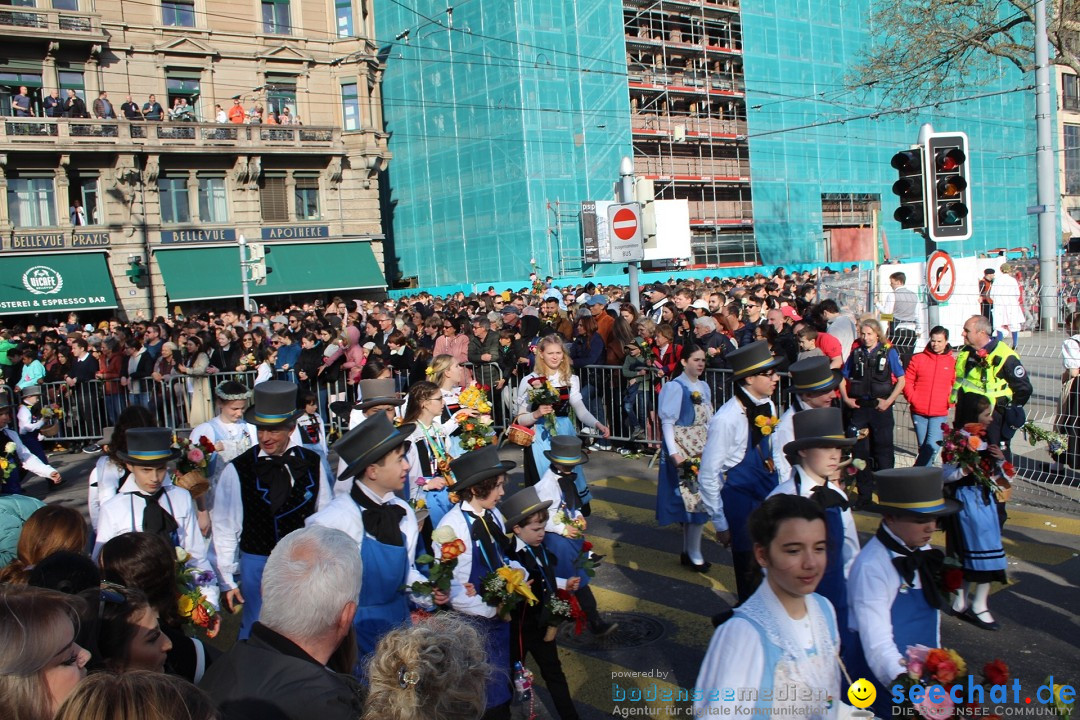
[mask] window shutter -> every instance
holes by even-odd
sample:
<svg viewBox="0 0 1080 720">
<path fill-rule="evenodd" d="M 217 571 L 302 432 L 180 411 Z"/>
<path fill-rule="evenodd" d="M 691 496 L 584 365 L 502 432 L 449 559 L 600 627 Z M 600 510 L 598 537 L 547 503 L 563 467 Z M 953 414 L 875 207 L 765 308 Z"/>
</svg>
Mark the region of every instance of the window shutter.
<svg viewBox="0 0 1080 720">
<path fill-rule="evenodd" d="M 264 176 L 260 195 L 262 210 L 262 217 L 263 221 L 287 222 L 289 218 L 286 180 L 285 176 Z"/>
</svg>

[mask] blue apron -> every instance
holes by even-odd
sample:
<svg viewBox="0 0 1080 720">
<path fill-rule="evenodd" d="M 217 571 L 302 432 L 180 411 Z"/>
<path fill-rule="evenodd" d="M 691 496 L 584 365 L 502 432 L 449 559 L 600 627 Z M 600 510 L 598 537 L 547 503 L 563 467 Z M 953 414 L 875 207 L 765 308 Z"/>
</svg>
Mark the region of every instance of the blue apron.
<svg viewBox="0 0 1080 720">
<path fill-rule="evenodd" d="M 551 449 L 551 442 L 552 434 L 547 426 L 545 421 L 541 420 L 534 427 L 535 432 L 534 439 L 530 447 L 537 472 L 537 478 L 542 478 L 550 467 L 550 462 L 543 452 Z M 582 465 L 578 465 L 575 469 L 575 486 L 577 490 L 582 504 L 591 503 L 591 494 L 585 478 Z M 573 423 L 568 416 L 556 416 L 555 425 L 556 435 L 565 436 L 577 436 L 577 431 Z"/>
<path fill-rule="evenodd" d="M 921 589 L 909 587 L 903 583 L 891 606 L 891 616 L 893 636 L 898 652 L 905 657 L 908 647 L 918 645 L 933 648 L 939 648 L 938 611 L 928 604 Z M 854 643 L 850 653 L 845 652 L 844 657 L 852 682 L 861 677 L 873 682 L 878 689 L 877 698 L 872 707 L 876 718 L 892 718 L 891 692 L 883 685 L 894 678 L 880 679 L 874 676 L 865 657 L 858 634 L 852 633 Z M 903 671 L 898 667 L 896 675 Z"/>
<path fill-rule="evenodd" d="M 21 481 L 21 468 L 17 458 L 12 457 L 8 459 L 10 472 L 9 476 L 0 486 L 0 494 L 22 494 Z"/>
<path fill-rule="evenodd" d="M 587 587 L 591 579 L 584 570 L 575 566 L 581 554 L 585 539 L 584 535 L 574 539 L 550 532 L 544 535 L 543 545 L 555 559 L 555 564 L 553 568 L 556 577 L 568 579 L 574 577 L 580 577 L 580 588 Z"/>
<path fill-rule="evenodd" d="M 732 552 L 752 552 L 753 544 L 749 534 L 747 521 L 750 515 L 778 485 L 778 479 L 775 470 L 769 470 L 766 466 L 765 459 L 771 459 L 771 450 L 770 435 L 764 435 L 756 447 L 752 444 L 753 432 L 748 432 L 747 447 L 742 460 L 726 472 L 724 487 L 720 490 L 724 514 L 727 520 L 732 540 Z"/>
<path fill-rule="evenodd" d="M 453 506 L 450 502 L 448 489 L 444 488 L 436 491 L 424 491 L 421 495 L 424 499 L 426 503 L 432 527 L 437 528 L 441 520 L 450 510 Z"/>
<path fill-rule="evenodd" d="M 394 546 L 381 543 L 369 534 L 365 534 L 360 551 L 363 565 L 361 590 L 356 614 L 353 621 L 359 650 L 362 657 L 374 652 L 377 640 L 397 625 L 411 623 L 407 596 L 401 589 L 407 580 L 409 563 L 404 536 L 402 546 Z"/>
<path fill-rule="evenodd" d="M 485 637 L 487 659 L 492 671 L 486 686 L 486 711 L 511 702 L 510 679 L 511 653 L 510 655 L 511 623 L 502 621 L 497 616 L 493 618 L 475 617 L 478 629 Z M 477 540 L 472 540 L 472 562 L 469 582 L 479 589 L 485 576 L 498 568 L 492 567 L 482 546 Z M 473 520 L 469 515 L 462 512 L 471 530 Z"/>
<path fill-rule="evenodd" d="M 964 570 L 982 573 L 1004 572 L 1007 567 L 1007 562 L 1001 536 L 1001 531 L 996 505 L 989 491 L 982 486 L 964 485 L 955 489 L 955 497 L 962 505 L 956 516 L 956 523 L 962 536 L 960 557 Z"/>
<path fill-rule="evenodd" d="M 261 583 L 268 556 L 250 554 L 241 552 L 239 561 L 241 585 L 243 589 L 244 603 L 242 607 L 241 625 L 238 636 L 238 640 L 246 640 L 250 635 L 253 624 L 259 619 L 262 604 L 261 589 Z"/>
</svg>

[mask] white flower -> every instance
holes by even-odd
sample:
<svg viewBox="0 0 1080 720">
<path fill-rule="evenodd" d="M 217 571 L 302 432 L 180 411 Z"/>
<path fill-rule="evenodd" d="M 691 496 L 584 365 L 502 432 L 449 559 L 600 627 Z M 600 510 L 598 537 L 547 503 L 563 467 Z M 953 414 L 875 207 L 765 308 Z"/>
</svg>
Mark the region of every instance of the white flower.
<svg viewBox="0 0 1080 720">
<path fill-rule="evenodd" d="M 13 442 L 8 442 L 3 449 L 6 454 L 11 454 L 15 453 L 16 449 L 16 444 Z"/>
<path fill-rule="evenodd" d="M 181 563 L 185 563 L 189 558 L 189 554 L 181 547 L 176 547 L 176 555 L 177 561 Z"/>
<path fill-rule="evenodd" d="M 434 530 L 432 534 L 432 541 L 440 545 L 453 542 L 457 539 L 454 529 L 448 525 L 444 525 Z"/>
</svg>

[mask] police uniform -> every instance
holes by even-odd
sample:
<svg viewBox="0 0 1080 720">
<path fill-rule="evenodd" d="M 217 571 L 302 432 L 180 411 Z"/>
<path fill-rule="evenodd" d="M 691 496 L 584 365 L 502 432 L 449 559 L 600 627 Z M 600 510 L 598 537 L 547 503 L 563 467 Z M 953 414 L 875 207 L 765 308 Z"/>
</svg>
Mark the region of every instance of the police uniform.
<svg viewBox="0 0 1080 720">
<path fill-rule="evenodd" d="M 980 395 L 988 398 L 994 405 L 993 419 L 987 430 L 987 442 L 991 445 L 1009 441 L 1024 421 L 1023 407 L 1034 391 L 1028 374 L 1017 353 L 1003 342 L 993 339 L 980 350 L 966 345 L 957 356 L 956 375 L 951 399 L 956 403 L 955 421 L 957 425 L 976 421 L 978 414 L 973 403 L 965 400 L 965 396 Z"/>
<path fill-rule="evenodd" d="M 857 436 L 858 430 L 869 429 L 868 437 L 859 441 L 855 446 L 854 455 L 867 461 L 873 471 L 894 468 L 895 458 L 893 441 L 895 424 L 892 405 L 885 411 L 877 410 L 877 401 L 888 397 L 893 393 L 896 383 L 904 376 L 905 371 L 897 351 L 888 343 L 880 342 L 872 348 L 867 348 L 862 341 L 857 341 L 853 347 L 848 359 L 843 368 L 843 375 L 848 381 L 847 396 L 858 402 L 858 406 L 850 411 L 848 423 L 848 435 Z M 869 479 L 864 471 L 860 478 L 860 502 L 869 497 L 867 483 Z"/>
</svg>

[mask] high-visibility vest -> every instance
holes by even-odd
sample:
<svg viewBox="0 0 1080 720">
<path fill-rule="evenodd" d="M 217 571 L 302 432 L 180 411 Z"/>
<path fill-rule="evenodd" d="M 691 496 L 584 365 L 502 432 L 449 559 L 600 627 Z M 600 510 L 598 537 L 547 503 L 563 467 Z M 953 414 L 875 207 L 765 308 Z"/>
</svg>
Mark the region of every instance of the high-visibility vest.
<svg viewBox="0 0 1080 720">
<path fill-rule="evenodd" d="M 968 360 L 974 351 L 970 346 L 965 346 L 958 356 L 956 364 L 955 379 L 950 398 L 952 402 L 956 402 L 959 391 L 986 396 L 996 407 L 1000 399 L 1012 400 L 1013 392 L 1006 379 L 998 374 L 1006 361 L 1011 357 L 1020 358 L 1015 351 L 1003 342 L 998 342 L 985 358 L 985 368 L 980 363 L 968 368 Z"/>
</svg>

